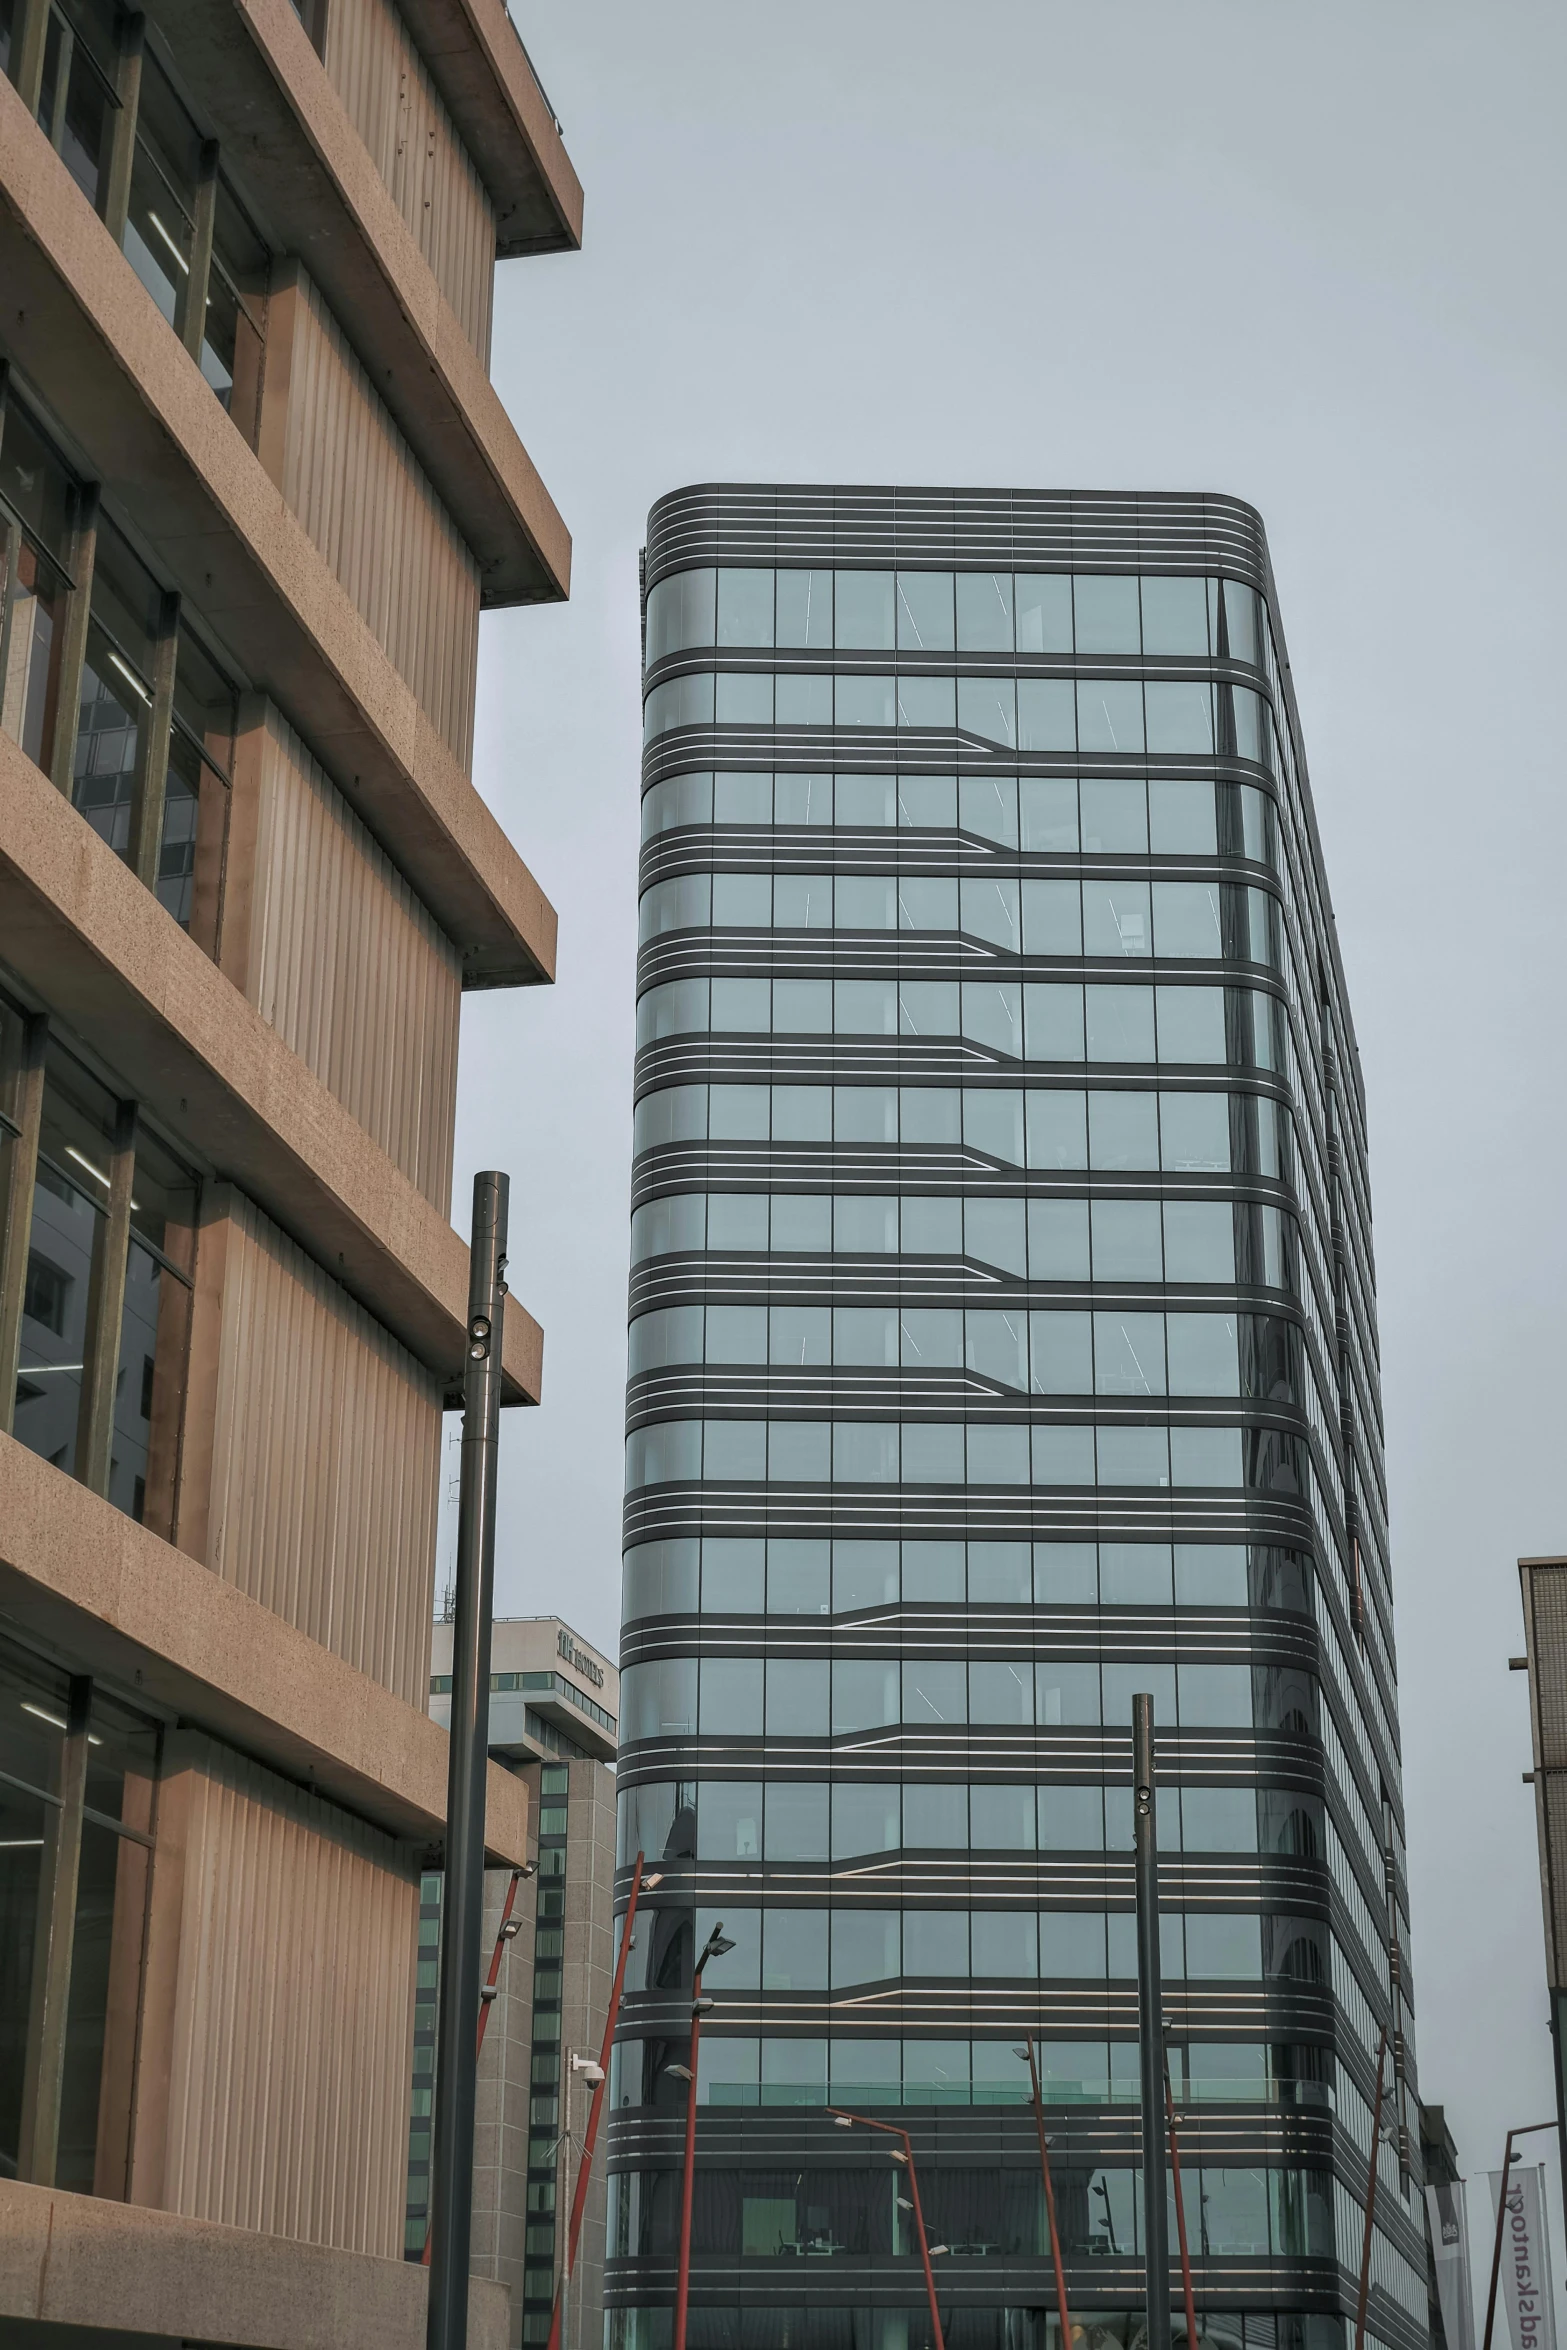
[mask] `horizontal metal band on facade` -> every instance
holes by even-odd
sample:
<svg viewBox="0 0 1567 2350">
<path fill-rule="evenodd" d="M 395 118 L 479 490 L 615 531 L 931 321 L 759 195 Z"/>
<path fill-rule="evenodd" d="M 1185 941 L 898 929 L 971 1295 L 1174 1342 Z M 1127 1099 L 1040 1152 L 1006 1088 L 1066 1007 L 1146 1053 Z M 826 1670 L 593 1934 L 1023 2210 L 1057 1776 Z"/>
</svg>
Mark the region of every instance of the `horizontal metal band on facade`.
<svg viewBox="0 0 1567 2350">
<path fill-rule="evenodd" d="M 645 558 L 645 588 L 676 571 L 704 564 L 943 568 L 961 564 L 996 568 L 1223 574 L 1268 592 L 1266 533 L 1256 509 L 1229 496 L 880 487 L 753 486 L 710 483 L 681 488 L 660 499 L 650 511 Z"/>
<path fill-rule="evenodd" d="M 1277 799 L 1279 786 L 1268 767 L 1232 752 L 1068 752 L 1019 749 L 957 728 L 747 724 L 727 720 L 671 727 L 644 745 L 641 767 L 642 791 L 668 776 L 695 771 L 755 772 L 782 771 L 982 777 L 1021 776 L 1137 777 L 1232 780 L 1256 785 Z"/>
<path fill-rule="evenodd" d="M 951 1725 L 939 1735 L 926 1727 L 896 1725 L 870 1733 L 845 1733 L 832 1742 L 777 1739 L 766 1745 L 767 1774 L 781 1782 L 820 1778 L 827 1763 L 834 1783 L 874 1783 L 928 1771 L 980 1781 L 1026 1779 L 1043 1786 L 1096 1779 L 1112 1785 L 1131 1784 L 1130 1726 L 1120 1731 L 1071 1724 L 1024 1731 L 995 1726 Z M 1229 1785 L 1288 1787 L 1321 1794 L 1332 1788 L 1319 1743 L 1276 1731 L 1224 1732 L 1170 1728 L 1157 1733 L 1161 1767 L 1177 1780 Z M 643 1741 L 624 1749 L 616 1780 L 623 1790 L 662 1778 L 699 1783 L 713 1777 L 748 1775 L 759 1744 L 684 1735 Z M 617 1898 L 630 1884 L 629 1866 L 617 1871 Z"/>
<path fill-rule="evenodd" d="M 1075 1657 L 1121 1661 L 1170 1657 L 1318 1670 L 1321 1650 L 1311 1618 L 1241 1609 L 1218 1611 L 1192 1607 L 1116 1608 L 1014 1604 L 941 1605 L 889 1603 L 880 1607 L 827 1617 L 719 1614 L 644 1618 L 627 1624 L 622 1635 L 620 1669 L 666 1654 L 812 1656 L 842 1652 L 893 1657 L 953 1654 L 955 1643 L 972 1660 L 1018 1661 L 1041 1650 L 1055 1662 Z M 1161 1754 L 1167 1732 L 1160 1726 Z"/>
<path fill-rule="evenodd" d="M 918 2163 L 933 2160 L 979 2166 L 1015 2156 L 1038 2167 L 1033 2118 L 1025 2101 L 1017 2105 L 902 2109 L 902 2125 L 909 2129 Z M 1210 2144 L 1251 2144 L 1280 2158 L 1331 2153 L 1334 2119 L 1322 2109 L 1236 2105 L 1216 2111 L 1186 2105 L 1180 2114 L 1183 2143 L 1193 2129 L 1212 2134 Z M 768 2143 L 761 2162 L 826 2170 L 864 2168 L 869 2148 L 838 2131 L 821 2109 L 768 2107 Z M 1121 2108 L 1108 2104 L 1090 2110 L 1063 2105 L 1051 2109 L 1051 2148 L 1060 2143 L 1062 2163 L 1137 2160 L 1142 2140 L 1136 2104 Z M 683 2116 L 645 2107 L 610 2110 L 609 2166 L 613 2171 L 680 2163 Z M 708 2106 L 700 2109 L 699 2157 L 710 2153 L 737 2162 L 756 2159 L 757 2149 L 747 2126 L 749 2111 Z M 1332 2021 L 1324 2009 L 1314 2018 L 1314 2028 L 1326 2030 Z"/>
<path fill-rule="evenodd" d="M 762 1035 L 717 1035 L 705 1030 L 639 1048 L 634 1063 L 634 1098 L 653 1088 L 697 1080 L 787 1083 L 971 1083 L 979 1076 L 1010 1086 L 1050 1077 L 1069 1085 L 1125 1084 L 1128 1063 L 1085 1060 L 1034 1062 L 1006 1056 L 973 1040 Z M 1148 1063 L 1139 1065 L 1147 1072 L 1157 1070 L 1159 1084 L 1195 1080 L 1207 1090 L 1221 1089 L 1231 1077 L 1263 1077 L 1265 1073 L 1240 1063 Z M 1282 1088 L 1276 1097 L 1292 1104 L 1294 1097 Z"/>
<path fill-rule="evenodd" d="M 1025 1169 L 965 1145 L 838 1145 L 715 1141 L 658 1145 L 633 1161 L 632 1206 L 676 1192 L 743 1189 L 900 1194 L 959 1188 L 1000 1197 L 1088 1196 L 1117 1198 L 1242 1199 L 1295 1212 L 1296 1197 L 1283 1182 L 1259 1174 L 1176 1170 Z M 1228 1094 L 1237 1089 L 1223 1084 L 1168 1086 L 1157 1089 Z M 1294 1302 L 1287 1292 L 1268 1292 L 1286 1313 Z M 998 1082 L 993 1090 L 1016 1091 L 1016 1082 Z M 1103 1090 L 1150 1091 L 1123 1083 Z M 633 1282 L 645 1273 L 641 1265 L 634 1270 Z"/>
<path fill-rule="evenodd" d="M 706 1300 L 728 1302 L 781 1298 L 784 1302 L 946 1304 L 965 1301 L 975 1306 L 1100 1309 L 1173 1306 L 1249 1312 L 1305 1326 L 1302 1309 L 1289 1293 L 1248 1287 L 1125 1281 L 1034 1283 L 967 1258 L 920 1265 L 912 1260 L 837 1257 L 772 1260 L 765 1256 L 716 1251 L 658 1258 L 636 1269 L 629 1289 L 631 1319 L 657 1306 Z M 1119 1187 L 1092 1195 L 1119 1199 L 1150 1196 Z M 1233 1397 L 1224 1405 L 1232 1419 L 1243 1403 Z M 1039 1397 L 1041 1416 L 1052 1417 L 1052 1407 Z"/>
<path fill-rule="evenodd" d="M 1099 1488 L 980 1487 L 938 1488 L 839 1485 L 820 1488 L 759 1487 L 692 1484 L 640 1489 L 626 1498 L 623 1513 L 623 1545 L 688 1533 L 741 1536 L 761 1533 L 865 1537 L 1082 1538 L 1248 1541 L 1313 1552 L 1316 1540 L 1308 1505 L 1296 1496 L 1229 1493 L 1119 1490 L 1101 1503 Z"/>
<path fill-rule="evenodd" d="M 717 869 L 789 874 L 798 871 L 849 874 L 893 872 L 901 876 L 1051 877 L 1120 879 L 1152 876 L 1245 882 L 1282 891 L 1274 868 L 1263 861 L 1224 852 L 1026 850 L 963 831 L 938 841 L 926 833 L 896 828 L 734 826 L 707 824 L 671 828 L 643 842 L 639 856 L 639 893 L 662 877 Z"/>
<path fill-rule="evenodd" d="M 829 931 L 777 932 L 703 927 L 674 932 L 643 945 L 638 953 L 637 992 L 686 976 L 912 980 L 958 978 L 1030 982 L 1077 981 L 1093 984 L 1205 984 L 1261 989 L 1288 1003 L 1285 983 L 1270 965 L 1239 960 L 1025 955 L 955 932 L 949 942 L 913 933 Z"/>
<path fill-rule="evenodd" d="M 1131 1854 L 1049 1855 L 1021 1852 L 967 1855 L 963 1859 L 910 1857 L 905 1851 L 808 1866 L 775 1861 L 740 1863 L 661 1861 L 665 1881 L 657 1908 L 678 1909 L 686 1901 L 710 1908 L 727 1901 L 781 1903 L 846 1902 L 872 1909 L 909 1903 L 1039 1904 L 1104 1907 L 1130 1912 L 1135 1898 Z M 1158 1859 L 1161 1900 L 1182 1908 L 1267 1903 L 1327 1918 L 1331 1893 L 1320 1861 L 1266 1854 L 1191 1857 L 1169 1852 Z M 665 1998 L 671 2029 L 680 2022 L 682 2002 Z M 657 1994 L 644 1994 L 626 2012 L 644 2013 Z M 735 2022 L 726 1998 L 725 2020 Z M 769 1998 L 768 2013 L 780 2012 Z"/>
<path fill-rule="evenodd" d="M 1074 1424 L 1117 1427 L 1233 1425 L 1238 1411 L 1246 1413 L 1246 1426 L 1267 1428 L 1308 1441 L 1311 1429 L 1303 1407 L 1270 1403 L 1258 1398 L 1187 1399 L 1161 1396 L 1155 1401 L 1091 1395 L 1047 1398 L 990 1382 L 977 1373 L 891 1367 L 886 1373 L 843 1366 L 833 1370 L 694 1366 L 641 1373 L 627 1382 L 626 1432 L 679 1417 L 815 1420 L 822 1417 L 879 1423 L 891 1419 L 948 1423 L 959 1413 L 967 1424 L 1024 1426 Z M 982 1292 L 987 1305 L 1022 1309 L 1031 1295 L 1027 1284 L 990 1282 Z M 1084 1292 L 1081 1306 L 1111 1307 L 1111 1295 Z M 908 1304 L 918 1299 L 918 1285 L 905 1283 L 897 1293 Z M 1063 1305 L 1063 1294 L 1051 1291 L 1049 1305 Z M 811 1294 L 806 1284 L 796 1294 Z"/>
<path fill-rule="evenodd" d="M 1070 653 L 958 649 L 799 647 L 723 643 L 685 646 L 644 667 L 643 696 L 673 677 L 691 674 L 846 676 L 1045 678 L 1243 686 L 1273 702 L 1266 670 L 1243 660 L 1218 655 L 1184 656 L 1153 654 Z M 1200 762 L 1228 754 L 1212 750 L 1181 750 L 1153 755 Z M 959 727 L 964 738 L 996 747 L 993 739 Z M 932 734 L 940 729 L 916 727 L 896 730 Z"/>
</svg>

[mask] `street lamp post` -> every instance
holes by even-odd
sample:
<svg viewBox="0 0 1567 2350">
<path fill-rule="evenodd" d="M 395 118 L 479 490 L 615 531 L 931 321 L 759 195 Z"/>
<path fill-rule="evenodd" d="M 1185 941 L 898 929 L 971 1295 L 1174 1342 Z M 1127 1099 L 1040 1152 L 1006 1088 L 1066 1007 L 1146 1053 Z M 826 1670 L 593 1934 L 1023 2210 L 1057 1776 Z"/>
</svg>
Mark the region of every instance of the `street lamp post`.
<svg viewBox="0 0 1567 2350">
<path fill-rule="evenodd" d="M 723 1936 L 721 1920 L 714 1928 L 696 1962 L 693 1977 L 689 2067 L 669 2066 L 669 2070 L 687 2081 L 687 2099 L 678 2276 L 673 2350 L 686 2350 L 690 2265 L 690 2244 L 694 2189 L 695 2130 L 701 2018 L 713 2004 L 702 1992 L 703 1972 L 709 1962 L 735 1948 L 732 1940 Z"/>
<path fill-rule="evenodd" d="M 900 2146 L 892 2151 L 892 2159 L 904 2165 L 908 2175 L 911 2204 L 926 2286 L 934 2340 L 934 2350 L 945 2350 L 932 2266 L 932 2254 L 946 2252 L 946 2245 L 930 2247 L 927 2240 L 910 2137 L 907 2131 L 872 2118 L 828 2106 L 827 2111 L 833 2115 L 836 2125 L 843 2128 L 863 2126 L 896 2138 Z M 676 2350 L 683 2350 L 683 2341 L 676 2344 Z"/>
<path fill-rule="evenodd" d="M 1071 2350 L 1071 2334 L 1063 2263 L 1038 2071 L 1033 2043 L 1032 2038 L 1014 2051 L 1027 2061 L 1050 2237 L 1061 2339 L 1061 2350 Z"/>
<path fill-rule="evenodd" d="M 1152 1695 L 1138 1692 L 1132 1700 L 1136 1915 L 1140 2029 L 1144 2228 L 1148 2350 L 1171 2350 L 1167 2207 L 1165 2183 L 1163 2093 L 1164 2041 L 1155 1805 L 1154 1724 Z"/>
<path fill-rule="evenodd" d="M 1181 2176 L 1177 2120 L 1167 2042 L 1164 2051 L 1164 2080 L 1168 2122 L 1170 2158 L 1187 2330 L 1187 2350 L 1196 2350 L 1197 2333 L 1193 2283 Z"/>
<path fill-rule="evenodd" d="M 598 2064 L 593 2068 L 582 2066 L 584 2077 L 591 2081 L 593 2092 L 572 2203 L 562 2273 L 551 2323 L 548 2350 L 561 2350 L 564 2299 L 574 2270 L 591 2174 L 592 2161 L 603 2104 L 629 1951 L 632 1945 L 635 1919 L 640 1892 L 658 1887 L 663 1878 L 657 1871 L 643 1878 L 644 1854 L 637 1853 Z"/>
<path fill-rule="evenodd" d="M 465 1341 L 460 1493 L 455 1564 L 452 1682 L 430 2194 L 432 2245 L 427 2309 L 426 2350 L 466 2350 L 480 1978 L 490 1666 L 509 1190 L 506 1174 L 485 1170 L 474 1177 L 469 1296 Z"/>
<path fill-rule="evenodd" d="M 1497 2297 L 1508 2184 L 1512 2164 L 1515 2139 L 1558 2127 L 1557 2121 L 1553 2121 L 1511 2129 L 1507 2135 L 1500 2189 L 1482 2350 L 1491 2350 L 1496 2301 Z"/>
<path fill-rule="evenodd" d="M 1382 2115 L 1387 2043 L 1387 2031 L 1384 2025 L 1379 2038 L 1372 2138 L 1369 2163 L 1361 2266 L 1357 2303 L 1355 2350 L 1363 2350 L 1368 2304 L 1373 2225 L 1382 2138 Z"/>
</svg>

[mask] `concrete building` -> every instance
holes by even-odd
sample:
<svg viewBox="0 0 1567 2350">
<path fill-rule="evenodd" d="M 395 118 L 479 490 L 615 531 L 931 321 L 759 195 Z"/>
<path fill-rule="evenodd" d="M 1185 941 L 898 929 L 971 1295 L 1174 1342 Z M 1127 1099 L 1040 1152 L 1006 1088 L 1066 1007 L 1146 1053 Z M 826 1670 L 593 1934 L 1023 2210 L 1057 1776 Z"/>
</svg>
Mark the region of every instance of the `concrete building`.
<svg viewBox="0 0 1567 2350">
<path fill-rule="evenodd" d="M 0 2329 L 8 2341 L 199 2340 L 379 2350 L 423 2338 L 423 2281 L 402 2261 L 419 1876 L 443 1837 L 447 1742 L 426 1713 L 441 1419 L 461 1366 L 468 1262 L 448 1217 L 461 991 L 551 979 L 555 916 L 470 780 L 480 611 L 567 594 L 570 539 L 487 378 L 495 259 L 577 245 L 582 201 L 556 122 L 500 0 L 156 0 L 143 14 L 99 0 L 0 0 Z M 528 1787 L 492 1769 L 487 1843 L 498 1866 L 529 1850 Z M 542 1334 L 516 1301 L 501 1334 L 509 1402 L 538 1398 Z M 505 2296 L 481 2289 L 478 2339 L 502 2341 Z"/>
<path fill-rule="evenodd" d="M 732 1947 L 710 1967 L 698 2084 L 690 2350 L 924 2350 L 932 2332 L 906 2192 L 874 2131 L 835 2124 L 828 2104 L 911 2132 L 948 2350 L 1045 2350 L 1059 2330 L 1025 2043 L 1043 2079 L 1070 2309 L 1092 2350 L 1143 2340 L 1130 1717 L 1134 1691 L 1156 1700 L 1166 2016 L 1203 2331 L 1226 2350 L 1333 2350 L 1353 2332 L 1379 2064 L 1395 2141 L 1379 2149 L 1367 2340 L 1424 2350 L 1428 2305 L 1364 1097 L 1272 567 L 1258 514 L 1229 497 L 723 484 L 676 491 L 649 518 L 620 1773 L 621 1867 L 642 1847 L 661 1867 L 620 2023 L 610 2174 L 610 2350 L 666 2350 L 676 2276 L 692 1958 L 719 1920 Z"/>
<path fill-rule="evenodd" d="M 512 1914 L 522 1921 L 503 1958 L 480 2057 L 472 2273 L 510 2288 L 512 2347 L 547 2342 L 569 2207 L 591 2092 L 571 2068 L 571 2055 L 598 2057 L 612 1977 L 618 1672 L 559 1618 L 500 1618 L 493 1627 L 490 1755 L 525 1783 L 536 1836 L 537 1876 L 520 1885 Z M 442 1879 L 431 1872 L 421 1891 L 405 2254 L 420 2259 L 428 2230 L 428 2175 Z M 597 2350 L 602 2333 L 605 2196 L 601 2139 L 567 2315 L 565 2350 Z M 451 1626 L 435 1625 L 429 1711 L 444 1728 L 450 1716 Z M 486 1880 L 485 1949 L 492 1951 L 511 1883 L 510 1870 L 494 1869 Z"/>
</svg>

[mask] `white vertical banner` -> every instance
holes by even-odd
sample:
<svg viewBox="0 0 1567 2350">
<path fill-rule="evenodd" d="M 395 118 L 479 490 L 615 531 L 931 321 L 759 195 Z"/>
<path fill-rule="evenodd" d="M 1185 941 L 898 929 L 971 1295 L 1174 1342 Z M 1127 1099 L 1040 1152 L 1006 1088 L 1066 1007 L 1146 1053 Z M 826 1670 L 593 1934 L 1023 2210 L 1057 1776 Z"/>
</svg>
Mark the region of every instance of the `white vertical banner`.
<svg viewBox="0 0 1567 2350">
<path fill-rule="evenodd" d="M 1557 2350 L 1547 2231 L 1543 2166 L 1512 2169 L 1508 2177 L 1506 2208 L 1502 2218 L 1498 2302 L 1506 2313 L 1513 2350 Z M 1493 2226 L 1501 2187 L 1501 2172 L 1488 2173 Z"/>
<path fill-rule="evenodd" d="M 1427 2186 L 1426 2193 L 1431 2245 L 1441 2317 L 1448 2350 L 1475 2350 L 1475 2328 L 1465 2183 L 1461 2180 Z"/>
</svg>

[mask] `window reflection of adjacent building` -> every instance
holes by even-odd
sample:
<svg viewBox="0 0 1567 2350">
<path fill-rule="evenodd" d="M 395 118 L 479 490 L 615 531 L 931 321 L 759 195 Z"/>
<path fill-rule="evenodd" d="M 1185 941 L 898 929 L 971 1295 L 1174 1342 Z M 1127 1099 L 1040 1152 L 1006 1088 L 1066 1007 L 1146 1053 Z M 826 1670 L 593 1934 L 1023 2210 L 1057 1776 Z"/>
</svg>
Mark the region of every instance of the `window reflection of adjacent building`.
<svg viewBox="0 0 1567 2350">
<path fill-rule="evenodd" d="M 0 994 L 0 1216 L 26 1221 L 26 1249 L 8 1248 L 7 1261 L 20 1267 L 20 1295 L 8 1316 L 0 1294 L 0 1334 L 14 1326 L 16 1348 L 11 1431 L 30 1451 L 104 1491 L 125 1513 L 166 1533 L 173 1527 L 179 1422 L 189 1331 L 197 1179 L 142 1124 L 133 1105 L 120 1099 L 17 1003 Z M 89 1446 L 87 1398 L 101 1387 L 106 1436 Z M 18 1169 L 32 1132 L 37 1135 L 29 1199 Z"/>
</svg>

